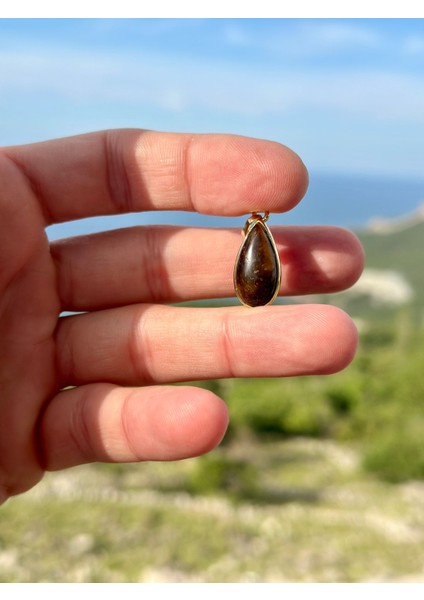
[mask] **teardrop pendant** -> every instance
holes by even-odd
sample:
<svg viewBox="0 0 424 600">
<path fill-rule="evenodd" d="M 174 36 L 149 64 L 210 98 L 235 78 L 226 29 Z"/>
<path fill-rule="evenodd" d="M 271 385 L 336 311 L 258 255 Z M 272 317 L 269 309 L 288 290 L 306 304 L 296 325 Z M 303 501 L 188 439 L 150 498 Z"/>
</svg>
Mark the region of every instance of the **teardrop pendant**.
<svg viewBox="0 0 424 600">
<path fill-rule="evenodd" d="M 262 216 L 254 212 L 247 221 L 243 231 L 245 237 L 237 256 L 234 271 L 234 285 L 236 294 L 241 303 L 251 307 L 268 305 L 274 301 L 279 291 L 281 279 L 281 267 L 278 252 L 272 235 L 266 223 L 269 213 Z"/>
</svg>

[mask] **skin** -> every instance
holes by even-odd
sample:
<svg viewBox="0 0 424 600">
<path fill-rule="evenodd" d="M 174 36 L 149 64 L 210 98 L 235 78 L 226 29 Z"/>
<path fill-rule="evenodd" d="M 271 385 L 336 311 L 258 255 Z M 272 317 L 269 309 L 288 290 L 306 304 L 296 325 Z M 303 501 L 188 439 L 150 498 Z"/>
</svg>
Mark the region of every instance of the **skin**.
<svg viewBox="0 0 424 600">
<path fill-rule="evenodd" d="M 350 318 L 336 307 L 315 305 L 216 308 L 204 309 L 167 306 L 177 301 L 233 295 L 232 268 L 242 238 L 237 230 L 203 230 L 166 226 L 138 227 L 49 242 L 44 231 L 48 224 L 91 216 L 150 210 L 187 210 L 219 215 L 247 215 L 253 211 L 285 212 L 297 205 L 307 189 L 308 176 L 301 159 L 289 149 L 277 143 L 229 135 L 192 135 L 133 130 L 111 130 L 36 144 L 0 149 L 0 500 L 34 487 L 45 472 L 93 461 L 175 460 L 205 453 L 220 443 L 229 421 L 225 403 L 209 391 L 190 386 L 166 385 L 176 382 L 233 377 L 278 377 L 336 372 L 349 364 L 357 347 L 357 332 Z M 346 230 L 329 227 L 272 228 L 282 263 L 281 295 L 335 292 L 351 286 L 362 272 L 363 252 L 355 236 Z M 71 317 L 59 317 L 61 311 L 85 312 Z"/>
</svg>

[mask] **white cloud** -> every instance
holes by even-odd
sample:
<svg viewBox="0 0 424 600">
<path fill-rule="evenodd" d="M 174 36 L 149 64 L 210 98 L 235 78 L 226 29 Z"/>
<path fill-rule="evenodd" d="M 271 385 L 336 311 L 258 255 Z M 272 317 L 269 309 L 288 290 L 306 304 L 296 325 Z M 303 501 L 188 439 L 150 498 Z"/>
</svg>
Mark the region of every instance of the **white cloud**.
<svg viewBox="0 0 424 600">
<path fill-rule="evenodd" d="M 384 41 L 382 37 L 377 31 L 362 24 L 333 21 L 322 21 L 318 19 L 311 21 L 296 21 L 288 28 L 282 24 L 280 27 L 272 27 L 266 33 L 259 28 L 252 31 L 249 27 L 249 23 L 224 24 L 224 39 L 227 44 L 238 47 L 247 47 L 279 56 L 304 58 L 311 57 L 326 56 L 332 54 L 336 56 L 341 52 L 354 52 L 358 50 L 375 49 L 384 45 Z"/>
<path fill-rule="evenodd" d="M 305 45 L 309 45 L 310 49 L 314 51 L 320 50 L 324 52 L 335 52 L 339 49 L 372 48 L 380 45 L 383 41 L 381 37 L 377 32 L 362 25 L 358 25 L 344 22 L 329 22 L 327 21 L 320 24 L 319 22 L 309 23 L 304 26 L 302 31 Z"/>
<path fill-rule="evenodd" d="M 413 35 L 415 36 L 408 36 L 404 42 L 403 47 L 404 52 L 408 55 L 415 55 L 422 56 L 424 53 L 424 36 Z"/>
<path fill-rule="evenodd" d="M 243 47 L 244 46 L 251 46 L 254 40 L 250 34 L 248 33 L 247 29 L 238 23 L 233 23 L 224 25 L 224 38 L 225 42 L 231 46 Z"/>
<path fill-rule="evenodd" d="M 79 102 L 89 101 L 116 102 L 123 104 L 151 106 L 173 111 L 196 110 L 214 111 L 251 116 L 282 115 L 290 111 L 298 114 L 304 111 L 336 111 L 349 117 L 356 115 L 379 120 L 424 123 L 424 80 L 417 76 L 380 70 L 316 69 L 303 69 L 291 70 L 275 67 L 265 70 L 260 67 L 213 62 L 197 59 L 175 60 L 165 56 L 141 53 L 136 56 L 129 53 L 109 54 L 102 52 L 65 52 L 52 47 L 38 50 L 0 51 L 0 94 L 3 98 L 26 94 L 37 95 L 54 94 Z"/>
</svg>

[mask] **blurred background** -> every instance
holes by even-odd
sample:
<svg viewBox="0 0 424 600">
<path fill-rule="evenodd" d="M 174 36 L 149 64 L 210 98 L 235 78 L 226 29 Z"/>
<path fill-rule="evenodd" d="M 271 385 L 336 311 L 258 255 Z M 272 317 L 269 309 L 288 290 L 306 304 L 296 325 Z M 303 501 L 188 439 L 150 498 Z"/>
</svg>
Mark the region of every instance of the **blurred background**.
<svg viewBox="0 0 424 600">
<path fill-rule="evenodd" d="M 276 140 L 289 146 L 301 156 L 310 173 L 310 187 L 304 201 L 290 213 L 273 217 L 273 224 L 336 224 L 354 229 L 364 244 L 367 256 L 365 274 L 349 292 L 305 299 L 339 305 L 353 316 L 360 332 L 360 349 L 351 367 L 337 375 L 279 380 L 244 380 L 201 383 L 222 396 L 230 406 L 231 425 L 222 446 L 208 456 L 172 464 L 90 465 L 48 475 L 33 491 L 6 504 L 0 511 L 0 581 L 115 582 L 145 582 L 424 581 L 424 83 L 424 22 L 420 19 L 1 19 L 0 24 L 0 143 L 8 146 L 114 127 L 137 127 L 170 131 L 227 132 Z M 48 228 L 51 239 L 108 228 L 163 222 L 205 226 L 240 226 L 245 220 L 166 212 L 82 220 Z"/>
</svg>

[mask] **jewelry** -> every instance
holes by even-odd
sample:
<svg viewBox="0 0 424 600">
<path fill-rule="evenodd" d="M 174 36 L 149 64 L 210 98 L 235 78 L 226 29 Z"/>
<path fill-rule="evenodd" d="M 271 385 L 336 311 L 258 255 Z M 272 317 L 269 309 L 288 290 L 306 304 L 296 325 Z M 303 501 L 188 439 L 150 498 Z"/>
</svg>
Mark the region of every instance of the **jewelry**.
<svg viewBox="0 0 424 600">
<path fill-rule="evenodd" d="M 241 303 L 249 307 L 262 306 L 272 303 L 278 295 L 281 281 L 281 268 L 279 256 L 273 237 L 266 223 L 269 217 L 269 212 L 265 212 L 263 216 L 253 211 L 252 216 L 248 218 L 242 232 L 244 239 L 237 256 L 234 271 L 234 286 L 236 294 Z"/>
</svg>

